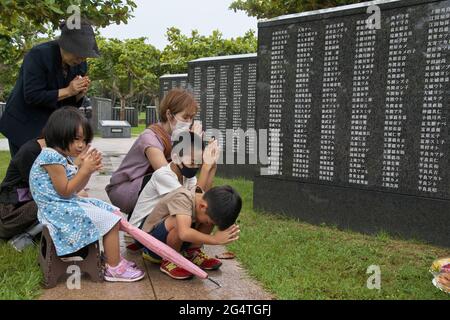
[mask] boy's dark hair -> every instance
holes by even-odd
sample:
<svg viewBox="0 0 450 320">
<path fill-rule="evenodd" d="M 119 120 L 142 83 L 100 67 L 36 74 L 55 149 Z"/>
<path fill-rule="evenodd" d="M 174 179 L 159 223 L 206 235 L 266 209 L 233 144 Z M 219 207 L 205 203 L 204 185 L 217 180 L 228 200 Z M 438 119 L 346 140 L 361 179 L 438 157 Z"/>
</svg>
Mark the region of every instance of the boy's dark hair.
<svg viewBox="0 0 450 320">
<path fill-rule="evenodd" d="M 205 147 L 205 143 L 201 137 L 195 133 L 186 131 L 180 134 L 175 137 L 175 140 L 172 145 L 172 150 L 177 150 L 177 145 L 181 149 L 177 153 L 179 157 L 182 157 L 186 148 L 190 148 L 187 150 L 192 150 L 192 145 L 194 151 L 200 151 L 200 147 L 201 147 L 201 151 L 204 151 Z M 190 143 L 191 144 L 186 144 L 185 140 L 186 138 L 190 139 Z M 179 145 L 183 143 L 187 145 L 179 146 Z M 174 153 L 173 151 L 172 154 Z"/>
<path fill-rule="evenodd" d="M 207 202 L 208 206 L 206 213 L 210 217 L 220 230 L 225 230 L 234 224 L 242 208 L 242 200 L 238 192 L 228 185 L 211 188 L 203 195 L 203 199 Z"/>
<path fill-rule="evenodd" d="M 81 111 L 74 107 L 64 107 L 52 113 L 43 131 L 47 147 L 54 148 L 56 147 L 67 152 L 71 143 L 76 139 L 78 131 L 80 127 L 83 129 L 84 137 L 86 143 L 90 143 L 93 139 L 93 130 L 88 120 Z"/>
</svg>

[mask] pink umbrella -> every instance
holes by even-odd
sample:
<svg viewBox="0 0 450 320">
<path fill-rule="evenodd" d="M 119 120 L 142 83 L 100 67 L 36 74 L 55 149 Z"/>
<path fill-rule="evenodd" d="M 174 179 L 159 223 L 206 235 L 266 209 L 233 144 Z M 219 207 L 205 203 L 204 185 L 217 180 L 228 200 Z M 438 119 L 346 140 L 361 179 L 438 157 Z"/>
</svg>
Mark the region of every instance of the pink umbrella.
<svg viewBox="0 0 450 320">
<path fill-rule="evenodd" d="M 130 224 L 126 219 L 122 218 L 120 224 L 121 222 L 121 229 L 129 234 L 136 240 L 144 246 L 160 256 L 181 267 L 195 275 L 203 279 L 208 279 L 208 274 L 170 247 L 142 230 Z M 121 216 L 120 214 L 117 215 Z"/>
</svg>

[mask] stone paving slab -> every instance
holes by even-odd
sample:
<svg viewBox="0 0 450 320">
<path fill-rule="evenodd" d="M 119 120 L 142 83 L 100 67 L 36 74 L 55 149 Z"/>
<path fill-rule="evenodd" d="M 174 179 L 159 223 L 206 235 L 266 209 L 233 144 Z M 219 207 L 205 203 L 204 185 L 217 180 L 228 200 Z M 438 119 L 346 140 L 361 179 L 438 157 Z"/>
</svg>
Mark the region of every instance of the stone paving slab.
<svg viewBox="0 0 450 320">
<path fill-rule="evenodd" d="M 112 283 L 108 282 L 96 283 L 92 281 L 86 276 L 82 277 L 80 289 L 69 290 L 66 284 L 66 278 L 63 277 L 55 288 L 42 290 L 42 294 L 39 299 L 42 300 L 155 300 L 156 298 L 152 286 L 150 277 L 147 274 L 146 277 L 140 281 L 133 283 Z M 138 255 L 132 257 L 126 252 L 126 248 L 122 248 L 122 252 L 131 260 L 136 262 L 141 269 L 145 270 L 145 266 L 142 258 Z"/>
<path fill-rule="evenodd" d="M 253 280 L 246 274 L 245 270 L 241 268 L 237 260 L 222 260 L 223 264 L 219 270 L 215 271 L 208 271 L 209 277 L 219 283 L 221 287 L 208 280 L 201 279 L 196 277 L 190 280 L 177 281 L 173 280 L 159 270 L 159 266 L 145 260 L 147 267 L 147 272 L 150 277 L 158 300 L 184 300 L 188 299 L 197 300 L 268 300 L 272 299 L 271 295 L 267 293 Z M 219 246 L 205 246 L 205 251 L 212 256 L 223 252 L 226 248 Z"/>
<path fill-rule="evenodd" d="M 119 138 L 115 139 L 94 138 L 92 145 L 102 151 L 111 154 L 116 154 L 121 155 L 126 154 L 131 147 L 134 142 L 135 142 L 136 138 L 124 139 Z M 0 138 L 0 151 L 9 151 L 8 139 L 4 138 Z"/>
<path fill-rule="evenodd" d="M 274 299 L 271 295 L 263 290 L 259 284 L 248 276 L 237 260 L 222 260 L 223 264 L 219 271 L 208 271 L 209 275 L 221 285 L 221 288 L 208 280 L 200 279 L 196 277 L 190 280 L 175 280 L 162 273 L 158 266 L 142 259 L 140 252 L 133 252 L 126 249 L 126 244 L 133 240 L 121 233 L 121 252 L 128 259 L 137 263 L 146 273 L 146 277 L 141 281 L 134 283 L 94 283 L 87 278 L 82 280 L 80 290 L 68 290 L 63 278 L 55 289 L 44 290 L 40 299 L 45 300 L 61 299 L 66 300 L 92 299 L 103 300 L 124 300 L 128 299 L 141 300 L 166 300 L 171 299 L 182 300 L 186 299 L 199 300 L 215 299 L 220 300 L 247 300 L 256 299 L 263 300 Z M 116 169 L 124 155 L 134 141 L 133 139 L 103 139 L 95 138 L 93 146 L 103 152 L 105 167 L 104 174 L 97 174 L 93 176 L 87 186 L 89 195 L 104 201 L 109 201 L 104 188 L 109 182 L 111 172 Z M 206 246 L 208 254 L 214 255 L 227 250 L 224 246 Z"/>
<path fill-rule="evenodd" d="M 122 139 L 124 138 L 114 138 L 109 139 L 99 138 L 95 137 L 91 145 L 101 151 L 110 155 L 125 155 L 129 150 L 137 138 Z"/>
</svg>

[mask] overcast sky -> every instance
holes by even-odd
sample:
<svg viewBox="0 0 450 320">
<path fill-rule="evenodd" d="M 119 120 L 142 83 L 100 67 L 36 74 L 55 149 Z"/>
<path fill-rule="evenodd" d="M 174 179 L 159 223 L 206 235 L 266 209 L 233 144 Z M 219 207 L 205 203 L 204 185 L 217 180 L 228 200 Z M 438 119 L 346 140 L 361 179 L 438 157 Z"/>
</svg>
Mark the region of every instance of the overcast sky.
<svg viewBox="0 0 450 320">
<path fill-rule="evenodd" d="M 180 29 L 183 34 L 190 34 L 191 30 L 196 29 L 203 35 L 209 35 L 213 30 L 218 29 L 222 32 L 225 38 L 233 38 L 244 35 L 244 33 L 250 29 L 257 30 L 257 19 L 248 17 L 245 13 L 241 11 L 236 12 L 228 9 L 233 0 L 135 0 L 137 7 L 134 12 L 135 17 L 129 20 L 128 24 L 113 25 L 101 30 L 101 34 L 106 37 L 124 39 L 128 38 L 147 37 L 149 43 L 162 50 L 167 43 L 165 36 L 167 28 L 174 26 Z"/>
</svg>

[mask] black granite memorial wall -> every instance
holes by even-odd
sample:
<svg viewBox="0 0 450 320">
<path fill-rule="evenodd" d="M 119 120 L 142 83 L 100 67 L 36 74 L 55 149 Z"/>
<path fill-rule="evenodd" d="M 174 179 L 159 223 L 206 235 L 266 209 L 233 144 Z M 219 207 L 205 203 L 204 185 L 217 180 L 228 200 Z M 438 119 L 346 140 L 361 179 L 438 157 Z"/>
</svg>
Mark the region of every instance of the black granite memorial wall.
<svg viewBox="0 0 450 320">
<path fill-rule="evenodd" d="M 139 116 L 138 109 L 137 109 L 133 107 L 126 107 L 125 110 L 125 119 L 122 119 L 128 122 L 131 126 L 132 127 L 138 127 L 139 125 Z M 118 121 L 122 120 L 120 118 L 121 108 L 119 107 L 113 107 L 112 110 L 112 119 Z"/>
<path fill-rule="evenodd" d="M 164 75 L 160 77 L 160 95 L 159 93 L 160 102 L 171 89 L 177 88 L 181 88 L 185 89 L 187 87 L 188 75 L 186 74 L 167 74 L 169 75 Z"/>
<path fill-rule="evenodd" d="M 256 138 L 250 134 L 241 141 L 229 133 L 227 141 L 226 131 L 241 129 L 244 134 L 256 128 L 256 82 L 257 60 L 256 54 L 245 54 L 241 55 L 202 58 L 189 62 L 188 86 L 199 103 L 200 107 L 196 120 L 201 120 L 204 131 L 216 129 L 222 134 L 221 145 L 223 152 L 222 163 L 218 167 L 218 175 L 231 178 L 240 177 L 253 180 L 258 168 L 255 160 L 252 164 L 253 155 L 257 153 Z"/>
<path fill-rule="evenodd" d="M 159 117 L 157 113 L 157 109 L 156 106 L 146 106 L 146 127 L 148 127 L 150 125 L 157 123 Z"/>
<path fill-rule="evenodd" d="M 439 245 L 450 246 L 450 151 L 449 147 L 450 87 L 450 1 L 413 0 L 379 1 L 281 17 L 259 23 L 259 32 L 257 98 L 257 128 L 272 130 L 269 141 L 271 164 L 266 175 L 256 176 L 254 187 L 254 206 L 259 209 L 291 215 L 311 223 L 328 223 L 339 227 L 373 234 L 382 231 L 408 238 L 420 239 Z"/>
</svg>

